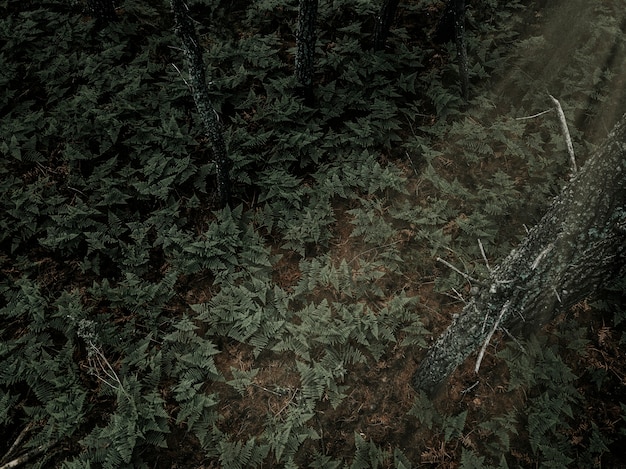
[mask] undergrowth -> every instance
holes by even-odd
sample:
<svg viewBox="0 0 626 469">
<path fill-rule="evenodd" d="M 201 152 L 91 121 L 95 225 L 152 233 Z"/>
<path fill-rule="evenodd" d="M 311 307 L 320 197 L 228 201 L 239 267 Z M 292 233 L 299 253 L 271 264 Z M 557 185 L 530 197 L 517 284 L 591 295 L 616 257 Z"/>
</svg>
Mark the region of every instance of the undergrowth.
<svg viewBox="0 0 626 469">
<path fill-rule="evenodd" d="M 510 465 L 601 466 L 625 435 L 626 404 L 607 404 L 601 417 L 579 412 L 589 401 L 601 405 L 597 392 L 623 392 L 622 354 L 624 318 L 617 300 L 579 310 L 587 318 L 593 310 L 613 314 L 613 325 L 566 321 L 551 336 L 510 344 L 497 354 L 509 369 L 501 389 L 508 397 L 499 409 L 481 410 L 479 391 L 464 390 L 457 402 L 437 403 L 413 394 L 407 383 L 418 358 L 448 318 L 447 294 L 456 302 L 471 288 L 454 272 L 441 269 L 432 259 L 445 258 L 473 276 L 486 275 L 478 238 L 494 264 L 512 248 L 567 178 L 568 162 L 555 115 L 523 120 L 551 104 L 528 76 L 525 49 L 543 51 L 552 39 L 535 30 L 523 37 L 526 2 L 482 1 L 468 9 L 471 101 L 461 101 L 454 46 L 428 41 L 442 11 L 441 2 L 426 0 L 403 3 L 387 50 L 367 51 L 378 3 L 364 0 L 320 2 L 315 107 L 306 107 L 294 94 L 293 63 L 296 2 L 188 1 L 205 52 L 210 94 L 224 129 L 232 163 L 234 206 L 216 210 L 214 166 L 180 65 L 182 61 L 167 3 L 119 2 L 118 21 L 103 25 L 87 15 L 79 2 L 51 1 L 45 3 L 4 1 L 0 123 L 0 269 L 0 419 L 2 464 L 29 450 L 45 448 L 30 467 L 348 467 L 506 467 Z M 582 122 L 597 114 L 620 67 L 611 61 L 588 74 L 586 58 L 610 39 L 622 50 L 611 6 L 592 1 L 595 25 L 573 62 L 556 71 L 553 82 L 540 84 L 564 100 L 566 111 Z M 594 139 L 573 127 L 574 144 L 583 154 Z M 519 100 L 507 98 L 502 82 L 518 88 Z M 563 341 L 587 366 L 560 352 Z"/>
</svg>

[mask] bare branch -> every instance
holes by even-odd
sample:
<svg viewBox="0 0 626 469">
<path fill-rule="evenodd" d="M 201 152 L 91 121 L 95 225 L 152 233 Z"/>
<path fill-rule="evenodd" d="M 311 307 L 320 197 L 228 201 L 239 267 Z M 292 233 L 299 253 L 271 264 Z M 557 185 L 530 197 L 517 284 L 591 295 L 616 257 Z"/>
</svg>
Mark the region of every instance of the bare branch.
<svg viewBox="0 0 626 469">
<path fill-rule="evenodd" d="M 469 387 L 461 391 L 461 394 L 466 394 L 476 387 L 480 382 L 478 379 L 476 382 Z"/>
<path fill-rule="evenodd" d="M 481 281 L 472 277 L 466 273 L 465 273 L 461 271 L 451 264 L 443 259 L 439 257 L 437 257 L 437 261 L 442 263 L 457 273 L 462 276 L 467 280 L 475 283 L 482 286 L 488 286 L 488 285 Z"/>
<path fill-rule="evenodd" d="M 171 63 L 172 67 L 177 71 L 184 82 L 189 89 L 193 89 L 192 88 L 189 82 L 186 80 L 181 71 L 174 63 Z"/>
<path fill-rule="evenodd" d="M 467 302 L 460 293 L 459 291 L 458 291 L 454 288 L 452 288 L 452 290 L 455 294 L 456 295 L 456 299 L 460 300 L 463 304 L 467 304 Z M 454 296 L 450 295 L 450 296 L 454 298 Z"/>
<path fill-rule="evenodd" d="M 567 150 L 571 160 L 573 174 L 577 173 L 577 168 L 573 146 L 571 138 L 566 120 L 565 115 L 559 101 L 556 98 L 549 94 L 549 98 L 550 97 L 554 104 L 560 121 L 561 129 L 566 141 Z"/>
<path fill-rule="evenodd" d="M 49 444 L 47 445 L 42 445 L 9 462 L 1 466 L 0 465 L 0 469 L 8 469 L 15 468 L 27 462 L 31 459 L 37 456 L 42 453 L 46 452 L 53 444 Z"/>
<path fill-rule="evenodd" d="M 6 462 L 16 451 L 19 445 L 26 435 L 32 428 L 34 426 L 34 422 L 30 421 L 29 424 L 24 427 L 11 446 L 7 452 L 0 461 L 0 463 Z"/>
<path fill-rule="evenodd" d="M 479 369 L 485 353 L 487 347 L 493 335 L 497 329 L 503 316 L 508 309 L 510 304 L 510 300 L 508 300 L 503 306 L 498 318 L 489 334 L 488 334 L 479 354 L 475 367 L 475 373 L 478 373 Z"/>
<path fill-rule="evenodd" d="M 533 115 L 515 118 L 515 120 L 525 120 L 535 118 L 552 111 L 552 109 L 548 109 L 548 110 L 543 111 Z"/>
<path fill-rule="evenodd" d="M 485 264 L 487 268 L 490 273 L 492 272 L 492 270 L 489 264 L 489 262 L 485 253 L 485 252 L 484 248 L 480 239 L 478 239 L 478 244 L 483 258 L 485 262 Z"/>
</svg>

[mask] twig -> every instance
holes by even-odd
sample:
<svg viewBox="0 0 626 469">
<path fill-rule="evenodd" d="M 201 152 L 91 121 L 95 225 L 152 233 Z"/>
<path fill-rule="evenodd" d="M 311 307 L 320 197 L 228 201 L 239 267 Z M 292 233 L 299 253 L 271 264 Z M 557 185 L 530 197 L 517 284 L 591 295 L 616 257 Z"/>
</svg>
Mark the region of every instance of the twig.
<svg viewBox="0 0 626 469">
<path fill-rule="evenodd" d="M 373 251 L 393 246 L 401 242 L 402 241 L 398 240 L 384 245 L 371 248 L 360 253 L 355 256 L 349 261 L 348 260 L 348 264 L 350 264 L 356 260 L 358 258 L 372 251 Z"/>
<path fill-rule="evenodd" d="M 492 270 L 489 264 L 489 262 L 485 253 L 485 252 L 484 248 L 480 239 L 478 239 L 478 244 L 483 258 L 485 262 L 487 268 L 490 273 L 492 273 Z"/>
<path fill-rule="evenodd" d="M 408 159 L 415 174 L 415 175 L 419 177 L 418 171 L 417 170 L 415 166 L 411 157 L 408 152 L 405 151 L 405 154 Z"/>
<path fill-rule="evenodd" d="M 46 445 L 42 445 L 7 463 L 1 466 L 0 465 L 0 469 L 6 469 L 15 468 L 27 462 L 31 459 L 48 450 L 54 444 L 48 444 Z"/>
<path fill-rule="evenodd" d="M 502 329 L 507 335 L 507 336 L 515 342 L 521 350 L 522 352 L 526 353 L 526 349 L 523 346 L 506 328 L 502 328 Z"/>
<path fill-rule="evenodd" d="M 548 109 L 548 110 L 543 111 L 533 115 L 529 116 L 515 118 L 515 120 L 525 120 L 535 118 L 552 111 L 552 109 Z"/>
<path fill-rule="evenodd" d="M 110 379 L 116 382 L 117 386 L 110 383 L 96 372 L 95 376 L 109 386 L 117 391 L 121 390 L 124 395 L 128 396 L 128 394 L 124 388 L 120 379 L 115 371 L 109 362 L 99 348 L 91 342 L 89 342 L 91 349 L 95 354 L 96 361 L 100 367 L 103 373 Z"/>
<path fill-rule="evenodd" d="M 488 335 L 482 347 L 477 360 L 475 367 L 475 373 L 478 373 L 479 369 L 485 353 L 487 347 L 493 335 L 497 329 L 503 316 L 508 309 L 510 304 L 510 300 L 508 300 L 503 306 L 499 316 L 492 329 Z"/>
<path fill-rule="evenodd" d="M 577 168 L 573 146 L 571 138 L 566 120 L 565 115 L 559 101 L 556 98 L 549 94 L 549 96 L 553 102 L 556 108 L 560 123 L 562 132 L 565 138 L 566 142 L 567 150 L 571 160 L 573 174 L 577 174 Z"/>
<path fill-rule="evenodd" d="M 275 415 L 276 417 L 280 415 L 293 401 L 299 390 L 297 389 L 295 389 L 292 395 L 289 399 L 283 406 Z"/>
<path fill-rule="evenodd" d="M 452 288 L 452 290 L 455 294 L 457 299 L 461 301 L 462 303 L 467 304 L 467 302 L 459 292 L 454 288 Z M 449 296 L 453 297 L 452 295 Z"/>
<path fill-rule="evenodd" d="M 173 63 L 171 63 L 172 67 L 178 72 L 183 81 L 189 89 L 193 89 L 192 88 L 190 84 L 185 78 L 179 68 Z"/>
<path fill-rule="evenodd" d="M 281 398 L 284 394 L 285 393 L 280 393 L 269 389 L 265 387 L 259 385 L 255 383 L 251 383 L 252 385 L 269 393 L 273 394 L 277 396 L 281 396 Z"/>
<path fill-rule="evenodd" d="M 461 271 L 451 264 L 443 259 L 439 257 L 437 257 L 437 261 L 442 263 L 454 271 L 462 276 L 467 280 L 471 282 L 473 282 L 481 286 L 487 287 L 488 285 L 485 283 L 479 280 L 472 277 L 468 274 Z"/>
<path fill-rule="evenodd" d="M 476 387 L 480 382 L 478 379 L 474 384 L 467 388 L 461 391 L 461 394 L 466 394 Z"/>
<path fill-rule="evenodd" d="M 9 449 L 5 455 L 0 459 L 0 463 L 6 462 L 15 452 L 17 448 L 26 435 L 32 428 L 34 426 L 34 422 L 31 421 L 20 433 L 16 438 L 14 442 Z"/>
</svg>

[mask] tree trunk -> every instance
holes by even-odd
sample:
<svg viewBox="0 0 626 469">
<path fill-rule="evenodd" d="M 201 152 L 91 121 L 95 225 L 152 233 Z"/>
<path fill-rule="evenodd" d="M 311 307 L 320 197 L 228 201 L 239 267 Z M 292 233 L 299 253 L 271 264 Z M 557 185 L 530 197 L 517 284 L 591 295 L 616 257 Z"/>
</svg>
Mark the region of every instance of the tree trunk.
<svg viewBox="0 0 626 469">
<path fill-rule="evenodd" d="M 626 116 L 624 116 L 597 152 L 572 179 L 554 201 L 543 218 L 529 233 L 519 246 L 493 271 L 489 280 L 463 309 L 461 313 L 428 351 L 413 378 L 413 386 L 433 396 L 452 371 L 475 350 L 485 344 L 499 326 L 511 331 L 526 334 L 538 329 L 562 311 L 577 303 L 611 281 L 626 265 Z"/>
<path fill-rule="evenodd" d="M 298 23 L 296 37 L 296 44 L 295 73 L 297 81 L 306 104 L 313 105 L 313 89 L 314 61 L 316 42 L 316 25 L 318 5 L 318 0 L 300 0 L 299 4 Z"/>
<path fill-rule="evenodd" d="M 216 168 L 218 195 L 222 208 L 230 203 L 230 164 L 222 131 L 217 114 L 211 102 L 206 84 L 205 71 L 202 55 L 202 51 L 191 19 L 188 14 L 187 8 L 182 0 L 170 0 L 175 19 L 175 30 L 182 43 L 184 53 L 188 63 L 190 84 L 195 104 L 202 121 L 211 145 Z"/>
<path fill-rule="evenodd" d="M 455 42 L 456 40 L 457 59 L 459 70 L 461 85 L 462 98 L 467 102 L 469 98 L 469 75 L 467 51 L 467 47 L 465 35 L 465 0 L 452 0 L 454 5 Z"/>
<path fill-rule="evenodd" d="M 394 19 L 399 2 L 399 0 L 384 0 L 382 7 L 377 18 L 374 33 L 374 50 L 380 50 L 384 49 L 389 32 Z"/>
<path fill-rule="evenodd" d="M 454 26 L 455 22 L 455 0 L 447 0 L 447 1 L 443 15 L 439 19 L 437 26 L 433 35 L 433 41 L 439 44 L 446 43 L 453 40 L 455 36 L 455 30 Z"/>
<path fill-rule="evenodd" d="M 113 0 L 87 0 L 87 9 L 90 15 L 91 15 L 99 22 L 106 23 L 117 20 L 114 3 Z"/>
<path fill-rule="evenodd" d="M 433 40 L 438 43 L 446 43 L 454 38 L 457 52 L 457 60 L 459 71 L 461 92 L 464 100 L 468 102 L 469 96 L 469 72 L 465 31 L 465 27 L 466 7 L 465 0 L 448 0 L 446 7 L 433 36 Z"/>
</svg>

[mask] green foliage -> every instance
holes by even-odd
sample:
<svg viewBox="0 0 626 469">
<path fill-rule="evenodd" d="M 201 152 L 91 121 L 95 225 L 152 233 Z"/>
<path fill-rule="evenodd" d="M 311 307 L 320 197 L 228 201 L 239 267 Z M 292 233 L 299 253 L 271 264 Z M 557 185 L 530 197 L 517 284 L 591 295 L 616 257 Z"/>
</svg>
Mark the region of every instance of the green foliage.
<svg viewBox="0 0 626 469">
<path fill-rule="evenodd" d="M 219 458 L 220 466 L 229 469 L 241 469 L 247 467 L 257 467 L 264 461 L 270 449 L 268 445 L 257 443 L 255 437 L 243 443 L 238 441 L 233 442 L 229 440 L 227 435 L 225 435 L 215 428 L 213 434 L 213 438 L 216 443 L 214 452 Z"/>
<path fill-rule="evenodd" d="M 470 449 L 463 448 L 461 454 L 460 467 L 464 469 L 485 469 L 500 468 L 505 469 L 509 467 L 503 454 L 500 459 L 500 463 L 496 466 L 486 463 L 486 458 L 483 456 L 478 456 L 475 452 Z"/>
<path fill-rule="evenodd" d="M 533 390 L 525 409 L 525 428 L 527 432 L 531 449 L 541 463 L 547 467 L 567 467 L 575 461 L 588 460 L 590 465 L 595 456 L 607 452 L 611 440 L 598 431 L 597 425 L 593 421 L 588 443 L 581 449 L 574 448 L 567 436 L 573 429 L 572 424 L 585 406 L 581 395 L 575 386 L 577 378 L 557 354 L 555 347 L 546 345 L 546 337 L 534 337 L 523 344 L 525 351 L 521 357 L 512 347 L 501 352 L 501 356 L 508 362 L 511 375 L 510 386 L 515 387 L 523 385 Z M 506 430 L 515 432 L 511 425 L 514 421 L 509 418 L 486 424 L 485 428 L 494 429 L 499 425 L 504 425 Z M 508 447 L 509 443 L 508 435 L 506 439 L 500 438 L 500 446 Z"/>
<path fill-rule="evenodd" d="M 268 417 L 267 430 L 265 435 L 268 441 L 277 463 L 282 463 L 288 466 L 294 466 L 293 459 L 295 454 L 303 442 L 308 439 L 317 440 L 320 438 L 316 431 L 306 424 L 315 416 L 310 407 L 305 400 L 303 403 L 290 405 L 278 415 Z M 303 396 L 305 396 L 306 391 L 303 391 Z"/>
<path fill-rule="evenodd" d="M 0 425 L 3 455 L 26 425 L 33 425 L 23 449 L 52 444 L 64 449 L 41 456 L 38 467 L 151 467 L 165 463 L 182 439 L 200 462 L 226 467 L 416 467 L 420 448 L 400 449 L 354 429 L 366 422 L 367 414 L 354 415 L 341 455 L 327 453 L 331 429 L 321 426 L 325 416 L 348 408 L 365 370 L 375 370 L 427 344 L 427 323 L 414 281 L 418 273 L 431 277 L 432 256 L 454 255 L 469 273 L 485 273 L 475 238 L 480 238 L 491 258 L 501 257 L 554 192 L 568 162 L 554 156 L 563 146 L 556 122 L 513 119 L 546 104 L 532 94 L 539 86 L 510 65 L 515 28 L 522 23 L 518 2 L 485 1 L 468 11 L 468 49 L 475 61 L 470 72 L 476 98 L 468 109 L 461 108 L 451 46 L 434 49 L 419 38 L 427 14 L 441 2 L 406 3 L 385 52 L 365 51 L 379 3 L 366 0 L 321 2 L 316 70 L 316 109 L 293 97 L 292 40 L 297 3 L 274 0 L 247 2 L 189 1 L 205 51 L 210 93 L 223 125 L 233 165 L 235 206 L 214 212 L 215 169 L 186 84 L 172 65 L 180 60 L 168 5 L 126 0 L 117 20 L 103 28 L 82 12 L 77 2 L 55 0 L 44 3 L 7 1 L 0 26 L 5 41 L 0 47 L 0 270 Z M 572 452 L 566 439 L 581 399 L 574 386 L 576 378 L 553 348 L 536 338 L 525 344 L 525 355 L 510 347 L 500 354 L 510 367 L 510 389 L 528 390 L 525 417 L 510 412 L 476 424 L 488 436 L 483 455 L 463 447 L 458 453 L 462 467 L 505 467 L 513 436 L 527 433 L 533 454 L 541 464 L 566 464 L 577 457 L 589 462 L 608 453 L 613 441 L 597 423 L 590 428 L 584 455 Z M 619 67 L 584 69 L 585 58 L 618 31 L 617 14 L 603 4 L 597 24 L 572 66 L 563 67 L 549 84 L 570 111 L 582 110 L 592 118 L 607 97 L 606 84 Z M 444 415 L 420 395 L 408 415 L 452 446 L 466 435 L 470 420 L 467 410 Z M 505 113 L 493 111 L 498 92 L 487 88 L 512 70 L 511 81 L 529 91 Z M 583 355 L 585 335 L 573 326 L 564 333 L 572 350 Z M 227 414 L 254 401 L 241 428 L 233 432 Z M 548 38 L 533 38 L 521 45 L 542 54 L 551 46 Z M 458 282 L 455 273 L 436 281 L 441 291 Z M 284 259 L 297 275 L 279 279 Z M 616 326 L 624 321 L 623 310 L 609 309 Z M 573 131 L 576 147 L 589 146 L 580 132 Z M 234 362 L 231 349 L 245 357 L 250 363 Z M 259 411 L 268 396 L 280 403 Z M 269 363 L 279 363 L 283 374 L 271 374 Z M 598 387 L 610 378 L 595 371 Z"/>
<path fill-rule="evenodd" d="M 490 420 L 481 423 L 480 427 L 488 432 L 495 437 L 494 441 L 490 442 L 487 447 L 490 453 L 495 457 L 500 455 L 509 453 L 510 449 L 510 444 L 511 434 L 518 435 L 517 424 L 518 426 L 517 418 L 513 412 L 506 413 L 506 415 L 495 417 Z"/>
</svg>

